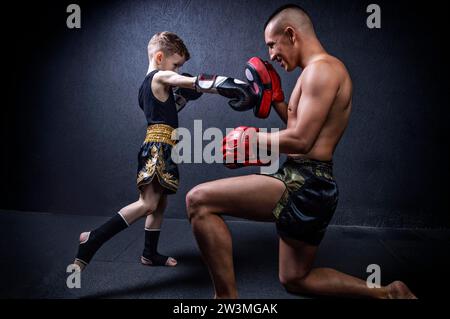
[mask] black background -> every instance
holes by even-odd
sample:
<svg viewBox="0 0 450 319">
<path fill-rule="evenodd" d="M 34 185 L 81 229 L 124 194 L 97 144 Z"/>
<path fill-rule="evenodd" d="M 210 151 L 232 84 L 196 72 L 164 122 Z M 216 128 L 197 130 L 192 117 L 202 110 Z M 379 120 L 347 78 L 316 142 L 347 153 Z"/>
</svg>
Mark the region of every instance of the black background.
<svg viewBox="0 0 450 319">
<path fill-rule="evenodd" d="M 243 79 L 243 65 L 252 56 L 268 57 L 263 35 L 263 24 L 272 11 L 286 2 L 282 1 L 179 1 L 80 1 L 83 28 L 78 30 L 66 28 L 66 7 L 70 2 L 22 2 L 15 4 L 2 4 L 2 19 L 5 91 L 2 108 L 1 209 L 89 215 L 110 215 L 138 197 L 135 182 L 138 150 L 145 134 L 145 119 L 137 104 L 137 90 L 148 68 L 146 49 L 149 38 L 157 31 L 170 30 L 181 36 L 190 50 L 192 58 L 181 70 L 195 74 L 201 72 L 222 74 Z M 340 58 L 347 66 L 354 82 L 353 112 L 349 126 L 335 154 L 335 172 L 340 188 L 340 202 L 333 223 L 348 225 L 439 228 L 449 227 L 449 149 L 447 131 L 449 98 L 447 33 L 445 28 L 448 5 L 433 0 L 418 6 L 406 1 L 377 1 L 382 11 L 382 29 L 367 29 L 366 22 L 368 1 L 294 1 L 305 7 L 311 15 L 319 38 L 328 52 Z M 230 110 L 224 98 L 209 95 L 190 105 L 180 113 L 180 125 L 193 130 L 194 119 L 203 119 L 203 128 L 211 126 L 223 129 L 243 125 L 283 129 L 283 124 L 274 111 L 267 120 L 255 119 L 251 113 L 237 113 Z M 208 180 L 257 172 L 255 167 L 232 172 L 219 164 L 185 164 L 180 166 L 181 186 L 177 195 L 171 196 L 166 216 L 185 218 L 185 193 L 195 185 Z M 288 74 L 276 66 L 281 76 L 285 93 L 289 96 L 300 70 Z"/>
</svg>

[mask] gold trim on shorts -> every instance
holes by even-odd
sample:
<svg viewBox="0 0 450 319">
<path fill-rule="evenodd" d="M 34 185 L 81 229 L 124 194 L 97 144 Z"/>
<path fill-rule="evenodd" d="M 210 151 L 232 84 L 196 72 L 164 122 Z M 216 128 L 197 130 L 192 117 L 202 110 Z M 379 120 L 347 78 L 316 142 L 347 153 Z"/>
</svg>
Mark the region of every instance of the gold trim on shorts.
<svg viewBox="0 0 450 319">
<path fill-rule="evenodd" d="M 164 156 L 162 153 L 162 149 L 157 147 L 153 145 L 151 149 L 151 155 L 148 159 L 145 165 L 145 171 L 141 170 L 138 175 L 137 182 L 138 188 L 144 185 L 151 183 L 155 175 L 156 175 L 159 181 L 163 180 L 168 188 L 174 191 L 178 190 L 179 182 L 173 175 L 166 171 Z M 149 181 L 142 183 L 145 179 L 151 177 Z"/>
<path fill-rule="evenodd" d="M 152 124 L 154 125 L 149 125 L 147 128 L 146 139 L 145 137 L 144 143 L 155 142 L 165 143 L 170 145 L 175 146 L 178 140 L 172 139 L 172 134 L 175 129 L 172 127 L 168 125 L 164 124 Z"/>
</svg>

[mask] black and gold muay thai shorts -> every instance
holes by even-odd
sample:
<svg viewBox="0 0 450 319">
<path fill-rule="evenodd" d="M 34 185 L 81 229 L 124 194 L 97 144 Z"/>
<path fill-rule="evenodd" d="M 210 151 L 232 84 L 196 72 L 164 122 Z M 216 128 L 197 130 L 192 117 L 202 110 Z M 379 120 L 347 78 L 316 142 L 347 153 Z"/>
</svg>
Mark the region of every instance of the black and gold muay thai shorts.
<svg viewBox="0 0 450 319">
<path fill-rule="evenodd" d="M 279 179 L 286 185 L 286 189 L 273 211 L 276 221 L 277 231 L 280 237 L 285 238 L 289 238 L 302 241 L 315 246 L 319 245 L 323 238 L 327 227 L 334 214 L 338 200 L 338 188 L 332 172 L 332 162 L 326 162 L 302 158 L 296 158 L 288 157 L 286 161 L 275 174 L 266 175 Z"/>
<path fill-rule="evenodd" d="M 160 185 L 163 187 L 166 194 L 175 194 L 179 185 L 179 173 L 177 165 L 172 159 L 171 152 L 177 141 L 172 139 L 172 133 L 175 129 L 170 126 L 165 124 L 154 124 L 147 127 L 146 137 L 140 149 L 138 156 L 137 185 L 138 189 L 142 192 L 144 186 L 151 183 L 156 176 Z"/>
</svg>

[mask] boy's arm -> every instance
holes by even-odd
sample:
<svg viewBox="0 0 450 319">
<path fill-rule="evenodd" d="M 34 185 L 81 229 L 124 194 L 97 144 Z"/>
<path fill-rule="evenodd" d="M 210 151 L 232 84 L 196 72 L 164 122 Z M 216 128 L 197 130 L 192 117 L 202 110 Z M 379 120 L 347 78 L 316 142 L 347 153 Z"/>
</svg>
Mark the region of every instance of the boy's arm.
<svg viewBox="0 0 450 319">
<path fill-rule="evenodd" d="M 154 80 L 164 85 L 169 85 L 174 87 L 178 87 L 196 90 L 197 92 L 218 94 L 229 99 L 228 103 L 235 111 L 245 111 L 254 107 L 257 100 L 257 96 L 252 90 L 250 85 L 240 80 L 228 77 L 222 76 L 202 74 L 196 77 L 188 77 L 180 75 L 172 71 L 160 71 L 155 74 Z"/>
<path fill-rule="evenodd" d="M 153 79 L 158 82 L 164 85 L 176 87 L 179 87 L 191 89 L 195 89 L 195 87 L 196 77 L 190 77 L 178 74 L 178 73 L 171 71 L 160 71 L 155 74 L 155 75 Z"/>
</svg>

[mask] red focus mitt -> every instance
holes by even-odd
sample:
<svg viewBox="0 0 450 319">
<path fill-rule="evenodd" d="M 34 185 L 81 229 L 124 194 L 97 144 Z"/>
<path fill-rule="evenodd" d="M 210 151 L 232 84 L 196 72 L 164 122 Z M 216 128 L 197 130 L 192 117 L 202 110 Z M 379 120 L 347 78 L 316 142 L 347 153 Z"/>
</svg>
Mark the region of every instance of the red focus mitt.
<svg viewBox="0 0 450 319">
<path fill-rule="evenodd" d="M 273 67 L 269 62 L 263 60 L 258 57 L 253 57 L 246 63 L 245 75 L 254 92 L 257 97 L 257 102 L 254 108 L 253 108 L 255 116 L 259 118 L 266 118 L 269 116 L 272 102 L 279 102 L 284 101 L 284 94 L 281 87 L 281 81 L 279 76 Z"/>
</svg>

